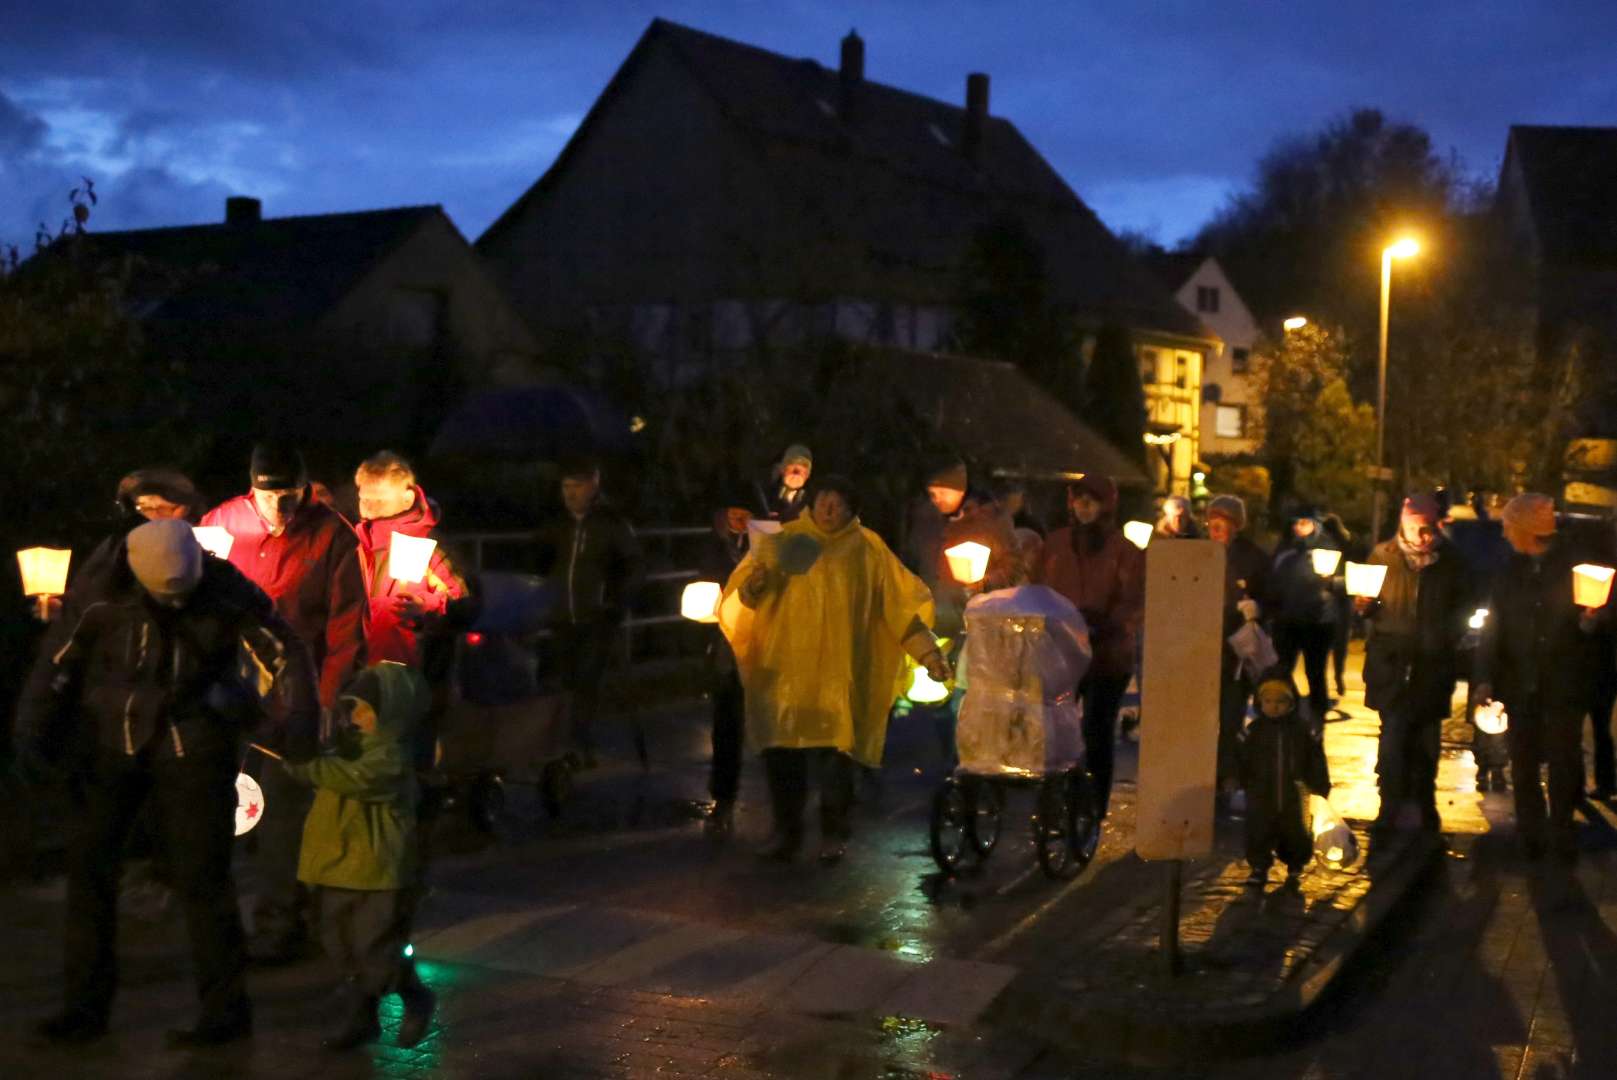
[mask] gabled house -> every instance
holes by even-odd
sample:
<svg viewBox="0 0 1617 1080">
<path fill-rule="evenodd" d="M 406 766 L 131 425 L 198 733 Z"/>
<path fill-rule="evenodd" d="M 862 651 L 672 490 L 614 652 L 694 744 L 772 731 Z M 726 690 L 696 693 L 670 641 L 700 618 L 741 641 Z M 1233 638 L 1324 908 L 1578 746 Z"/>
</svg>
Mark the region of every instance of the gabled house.
<svg viewBox="0 0 1617 1080">
<path fill-rule="evenodd" d="M 956 350 L 956 308 L 971 247 L 991 227 L 1014 226 L 1042 253 L 1047 299 L 1088 333 L 1110 322 L 1128 326 L 1138 349 L 1179 357 L 1195 369 L 1185 393 L 1199 395 L 1201 361 L 1219 342 L 1132 257 L 1011 122 L 990 113 L 988 75 L 971 74 L 960 103 L 938 101 L 867 79 L 865 43 L 852 32 L 842 42 L 839 66 L 789 57 L 657 19 L 647 29 L 554 163 L 477 241 L 523 313 L 541 332 L 576 332 L 630 346 L 652 375 L 675 382 L 768 356 L 770 350 L 830 337 L 924 354 Z M 1184 487 L 1194 458 L 1199 401 L 1189 401 L 1173 466 L 1161 483 Z"/>
<path fill-rule="evenodd" d="M 1200 449 L 1206 459 L 1253 452 L 1259 443 L 1249 434 L 1257 417 L 1257 392 L 1251 378 L 1251 364 L 1261 333 L 1258 323 L 1216 258 L 1194 253 L 1153 251 L 1145 259 L 1181 306 L 1217 335 L 1222 345 L 1207 356 L 1201 380 Z M 1163 372 L 1144 369 L 1148 408 L 1163 397 Z"/>
<path fill-rule="evenodd" d="M 177 358 L 188 372 L 191 400 L 182 404 L 192 423 L 230 450 L 267 427 L 285 431 L 313 446 L 340 446 L 343 454 L 364 446 L 422 447 L 434 421 L 460 386 L 527 379 L 537 372 L 538 349 L 533 333 L 509 303 L 496 280 L 438 205 L 265 219 L 258 199 L 231 196 L 218 224 L 90 233 L 71 238 L 74 254 L 120 270 L 126 281 L 125 296 L 159 354 Z"/>
</svg>

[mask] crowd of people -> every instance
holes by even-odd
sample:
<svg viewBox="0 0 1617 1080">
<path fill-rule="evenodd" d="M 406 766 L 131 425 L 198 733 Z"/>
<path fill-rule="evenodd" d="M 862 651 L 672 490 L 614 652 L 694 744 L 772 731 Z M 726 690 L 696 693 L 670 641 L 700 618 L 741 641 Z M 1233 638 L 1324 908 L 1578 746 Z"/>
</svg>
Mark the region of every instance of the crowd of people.
<svg viewBox="0 0 1617 1080">
<path fill-rule="evenodd" d="M 56 608 L 18 709 L 18 759 L 36 774 L 66 774 L 72 794 L 62 1010 L 38 1026 L 48 1041 L 85 1043 L 106 1032 L 117 978 L 114 932 L 121 859 L 131 831 L 144 831 L 163 880 L 185 909 L 201 1006 L 196 1025 L 170 1034 L 175 1046 L 217 1045 L 251 1034 L 245 965 L 292 960 L 317 936 L 343 984 L 343 1007 L 325 1045 L 344 1049 L 377 1039 L 379 999 L 400 994 L 402 1046 L 424 1037 L 436 1003 L 403 950 L 425 885 L 435 801 L 425 798 L 456 634 L 477 616 L 478 593 L 440 545 L 417 580 L 392 574 L 393 537 L 434 538 L 440 515 L 403 457 L 382 451 L 359 464 L 349 498 L 312 483 L 297 448 L 265 442 L 250 457 L 248 491 L 208 511 L 191 481 L 170 469 L 134 471 L 116 489 L 123 521 L 88 557 Z M 1573 564 L 1612 559 L 1563 539 L 1551 500 L 1524 493 L 1505 506 L 1498 545 L 1457 542 L 1450 511 L 1429 493 L 1405 498 L 1394 536 L 1372 547 L 1358 542 L 1337 517 L 1300 506 L 1288 515 L 1272 553 L 1253 538 L 1241 498 L 1165 499 L 1153 543 L 1206 538 L 1226 549 L 1218 719 L 1217 808 L 1231 814 L 1243 792 L 1253 886 L 1263 885 L 1277 856 L 1294 890 L 1311 851 L 1298 799 L 1330 790 L 1321 729 L 1344 690 L 1346 645 L 1356 625 L 1366 628 L 1365 702 L 1380 714 L 1378 832 L 1397 828 L 1406 803 L 1434 830 L 1441 727 L 1461 678 L 1479 703 L 1498 698 L 1510 715 L 1505 745 L 1477 736 L 1480 784 L 1513 791 L 1527 855 L 1574 858 L 1573 808 L 1583 796 L 1582 717 L 1594 719 L 1597 796 L 1614 795 L 1610 715 L 1617 668 L 1609 606 L 1578 607 L 1571 586 Z M 711 647 L 713 837 L 730 835 L 747 745 L 761 753 L 773 825 L 761 856 L 792 862 L 804 847 L 809 788 L 819 778 L 819 861 L 835 865 L 846 853 L 859 774 L 881 768 L 889 718 L 911 665 L 947 685 L 958 659 L 971 596 L 1031 582 L 1065 596 L 1086 622 L 1093 659 L 1073 693 L 1082 703 L 1086 762 L 1103 818 L 1109 807 L 1119 712 L 1140 661 L 1147 553 L 1123 534 L 1113 481 L 1083 474 L 1065 485 L 1065 523 L 1048 530 L 1031 513 L 1020 484 L 977 484 L 964 461 L 944 459 L 922 477 L 895 544 L 861 523 L 859 486 L 845 477 L 816 474 L 810 448 L 787 447 L 763 483 L 744 485 L 716 505 L 698 573 L 721 586 Z M 560 468 L 561 513 L 536 532 L 537 568 L 555 587 L 549 634 L 581 766 L 594 764 L 602 676 L 645 572 L 636 532 L 603 494 L 597 464 L 581 459 Z M 232 870 L 236 775 L 246 766 L 262 786 L 264 814 L 255 830 L 253 934 L 244 933 Z M 989 551 L 982 581 L 958 581 L 947 551 L 970 540 Z M 932 710 L 944 767 L 952 767 L 959 689 Z M 1379 596 L 1349 597 L 1344 580 L 1348 560 L 1386 568 Z M 193 524 L 229 537 L 205 553 Z M 1300 658 L 1307 694 L 1292 679 Z"/>
</svg>

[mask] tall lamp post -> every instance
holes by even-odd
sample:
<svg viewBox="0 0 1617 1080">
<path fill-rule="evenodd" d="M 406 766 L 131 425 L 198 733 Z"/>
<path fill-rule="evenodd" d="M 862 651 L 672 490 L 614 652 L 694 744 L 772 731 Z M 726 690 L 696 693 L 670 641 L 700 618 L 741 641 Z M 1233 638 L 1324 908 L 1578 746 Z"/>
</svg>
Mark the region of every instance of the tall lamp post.
<svg viewBox="0 0 1617 1080">
<path fill-rule="evenodd" d="M 1404 237 L 1387 246 L 1382 252 L 1380 290 L 1380 320 L 1376 422 L 1375 468 L 1371 524 L 1372 544 L 1379 543 L 1385 503 L 1385 421 L 1390 291 L 1392 263 L 1394 259 L 1412 257 L 1419 252 L 1419 243 L 1411 237 Z"/>
</svg>

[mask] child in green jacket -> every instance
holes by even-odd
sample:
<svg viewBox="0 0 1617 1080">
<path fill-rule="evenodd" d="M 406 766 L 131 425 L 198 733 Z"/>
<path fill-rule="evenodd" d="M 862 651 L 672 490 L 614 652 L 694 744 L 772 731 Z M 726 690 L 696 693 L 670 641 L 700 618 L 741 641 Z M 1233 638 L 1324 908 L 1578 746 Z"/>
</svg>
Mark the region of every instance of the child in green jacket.
<svg viewBox="0 0 1617 1080">
<path fill-rule="evenodd" d="M 297 877 L 315 891 L 323 949 L 337 965 L 346 982 L 348 1001 L 340 1027 L 324 1041 L 327 1049 L 349 1049 L 380 1037 L 378 1006 L 381 995 L 397 989 L 405 1004 L 397 1043 L 413 1047 L 426 1033 L 436 1000 L 403 955 L 410 931 L 407 895 L 415 877 L 417 788 L 411 750 L 414 731 L 424 720 L 430 693 L 420 674 L 403 664 L 382 662 L 363 670 L 338 697 L 349 724 L 342 752 L 322 755 L 305 764 L 286 764 L 287 772 L 312 784 L 317 792 L 305 823 Z"/>
</svg>

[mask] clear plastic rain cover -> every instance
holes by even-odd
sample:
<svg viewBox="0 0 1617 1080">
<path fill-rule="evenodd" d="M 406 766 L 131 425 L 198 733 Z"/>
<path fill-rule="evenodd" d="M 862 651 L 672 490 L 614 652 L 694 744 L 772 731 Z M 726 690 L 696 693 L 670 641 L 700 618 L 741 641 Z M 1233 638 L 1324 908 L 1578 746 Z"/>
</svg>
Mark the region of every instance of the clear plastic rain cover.
<svg viewBox="0 0 1617 1080">
<path fill-rule="evenodd" d="M 986 593 L 971 600 L 965 609 L 967 688 L 958 719 L 957 746 L 962 770 L 978 775 L 1039 775 L 1067 770 L 1082 756 L 1081 705 L 1073 692 L 1089 666 L 1092 653 L 1086 622 L 1069 600 L 1044 586 L 1032 585 Z"/>
</svg>

